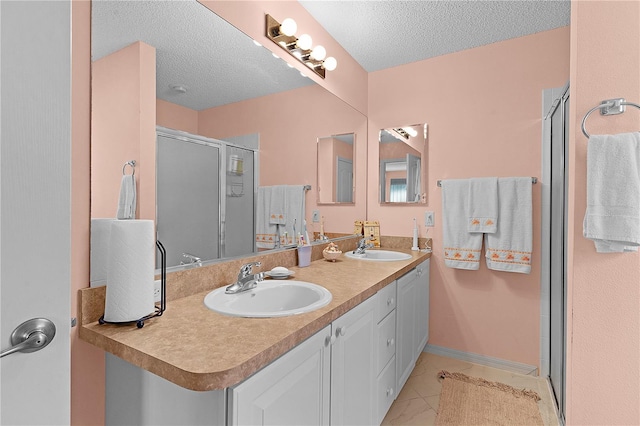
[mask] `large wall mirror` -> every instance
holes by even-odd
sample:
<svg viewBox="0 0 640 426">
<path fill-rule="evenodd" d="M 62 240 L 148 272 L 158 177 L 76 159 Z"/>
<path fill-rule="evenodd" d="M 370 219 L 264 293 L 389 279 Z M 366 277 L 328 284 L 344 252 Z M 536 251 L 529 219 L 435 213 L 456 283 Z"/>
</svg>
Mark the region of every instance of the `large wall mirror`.
<svg viewBox="0 0 640 426">
<path fill-rule="evenodd" d="M 426 172 L 427 124 L 410 125 L 381 129 L 379 135 L 379 156 L 380 180 L 379 185 L 380 203 L 387 204 L 426 203 Z"/>
<path fill-rule="evenodd" d="M 317 143 L 318 199 L 318 204 L 353 203 L 354 197 L 354 161 L 355 133 L 347 133 L 349 134 L 333 135 L 319 138 Z"/>
<path fill-rule="evenodd" d="M 92 3 L 92 157 L 91 218 L 115 217 L 124 163 L 136 159 L 135 172 L 138 202 L 136 218 L 157 220 L 162 199 L 184 207 L 167 226 L 179 234 L 205 235 L 204 229 L 214 242 L 205 255 L 195 247 L 166 245 L 170 267 L 197 257 L 202 262 L 214 259 L 249 255 L 257 251 L 255 217 L 258 188 L 263 186 L 298 185 L 312 187 L 305 195 L 305 216 L 311 236 L 313 231 L 312 212 L 318 209 L 318 170 L 329 168 L 317 158 L 317 140 L 326 135 L 351 135 L 351 151 L 366 161 L 367 117 L 287 64 L 197 1 L 115 1 L 105 0 Z M 366 219 L 366 191 L 360 191 L 360 198 L 353 191 L 350 195 L 339 195 L 332 203 L 351 203 L 348 216 L 339 207 L 321 206 L 327 233 L 351 234 L 354 219 Z M 167 176 L 181 176 L 186 187 L 167 186 Z M 217 191 L 205 188 L 201 183 L 213 180 L 217 175 L 222 183 Z M 181 148 L 187 143 L 197 161 L 191 162 Z M 195 215 L 206 208 L 209 212 L 219 210 L 216 219 L 207 214 Z M 365 174 L 366 167 L 351 168 Z M 198 169 L 207 170 L 207 175 L 197 173 Z M 182 253 L 189 253 L 193 258 L 183 258 Z M 221 197 L 213 204 L 210 197 Z M 177 197 L 178 192 L 191 197 Z"/>
</svg>

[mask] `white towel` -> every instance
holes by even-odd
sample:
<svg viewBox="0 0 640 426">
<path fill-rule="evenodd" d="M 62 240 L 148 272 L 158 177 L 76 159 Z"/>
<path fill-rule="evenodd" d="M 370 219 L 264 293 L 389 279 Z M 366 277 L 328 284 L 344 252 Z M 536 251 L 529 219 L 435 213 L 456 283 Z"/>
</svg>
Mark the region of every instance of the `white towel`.
<svg viewBox="0 0 640 426">
<path fill-rule="evenodd" d="M 263 249 L 273 249 L 275 246 L 278 225 L 270 223 L 269 217 L 269 213 L 271 206 L 270 200 L 271 202 L 272 187 L 259 187 L 257 196 L 256 227 L 256 247 Z"/>
<path fill-rule="evenodd" d="M 285 200 L 286 208 L 285 210 L 286 222 L 285 226 L 280 228 L 281 244 L 290 244 L 294 243 L 297 236 L 293 233 L 300 233 L 304 236 L 305 202 L 305 194 L 304 185 L 287 185 L 285 188 Z M 284 232 L 287 231 L 287 239 L 285 240 Z"/>
<path fill-rule="evenodd" d="M 462 179 L 460 180 L 442 180 L 442 190 L 443 246 L 446 266 L 459 269 L 475 270 L 479 269 L 479 260 L 482 248 L 482 233 L 469 233 L 467 229 L 467 222 L 469 180 Z"/>
<path fill-rule="evenodd" d="M 587 147 L 587 206 L 583 226 L 583 235 L 594 241 L 597 252 L 602 253 L 637 251 L 640 244 L 640 132 L 613 135 L 592 135 L 589 139 Z"/>
<path fill-rule="evenodd" d="M 487 178 L 472 178 L 469 182 L 469 190 L 468 194 L 469 200 L 469 207 L 467 228 L 469 232 L 490 233 L 495 233 L 497 229 L 498 213 L 498 206 L 497 177 L 489 177 Z"/>
<path fill-rule="evenodd" d="M 286 212 L 286 186 L 281 185 L 269 187 L 271 188 L 271 193 L 269 213 L 269 221 L 271 224 L 284 225 L 287 223 Z M 281 233 L 283 232 L 281 229 Z"/>
<path fill-rule="evenodd" d="M 136 184 L 135 175 L 123 175 L 122 177 L 116 218 L 118 219 L 135 219 L 136 203 Z"/>
<path fill-rule="evenodd" d="M 485 255 L 488 268 L 494 270 L 529 274 L 531 270 L 532 246 L 532 186 L 531 177 L 516 177 L 512 178 L 498 178 L 498 199 L 499 209 L 498 213 L 499 219 L 496 232 L 485 234 L 485 245 L 486 251 Z"/>
</svg>

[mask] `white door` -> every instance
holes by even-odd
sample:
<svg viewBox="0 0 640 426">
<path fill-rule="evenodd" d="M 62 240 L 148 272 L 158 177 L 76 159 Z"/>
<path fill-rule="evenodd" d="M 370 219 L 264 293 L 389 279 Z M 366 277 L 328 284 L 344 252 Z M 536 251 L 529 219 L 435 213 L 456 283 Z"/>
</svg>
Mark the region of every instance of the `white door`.
<svg viewBox="0 0 640 426">
<path fill-rule="evenodd" d="M 54 339 L 44 349 L 31 353 L 13 353 L 0 359 L 0 425 L 25 424 L 70 424 L 70 232 L 71 70 L 71 5 L 69 1 L 0 1 L 1 82 L 0 181 L 0 349 L 4 351 L 10 347 L 10 336 L 15 327 L 29 319 L 43 317 L 52 321 L 57 329 Z"/>
</svg>

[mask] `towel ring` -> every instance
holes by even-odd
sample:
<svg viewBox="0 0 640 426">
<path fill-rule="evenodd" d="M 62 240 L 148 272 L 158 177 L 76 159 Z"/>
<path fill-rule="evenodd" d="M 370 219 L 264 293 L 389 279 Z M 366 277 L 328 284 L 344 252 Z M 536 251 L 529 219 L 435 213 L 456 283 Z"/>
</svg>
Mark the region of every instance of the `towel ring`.
<svg viewBox="0 0 640 426">
<path fill-rule="evenodd" d="M 131 166 L 132 170 L 132 176 L 136 175 L 135 174 L 135 169 L 136 161 L 134 160 L 132 160 L 127 162 L 123 165 L 122 174 L 124 175 L 126 174 L 125 170 L 127 165 Z"/>
<path fill-rule="evenodd" d="M 640 105 L 635 103 L 630 102 L 626 102 L 624 98 L 617 98 L 606 100 L 601 102 L 601 104 L 594 107 L 587 112 L 584 117 L 581 124 L 582 132 L 588 139 L 590 136 L 586 129 L 585 124 L 587 119 L 591 113 L 600 108 L 600 115 L 617 115 L 625 112 L 625 106 L 632 106 L 640 109 Z"/>
</svg>

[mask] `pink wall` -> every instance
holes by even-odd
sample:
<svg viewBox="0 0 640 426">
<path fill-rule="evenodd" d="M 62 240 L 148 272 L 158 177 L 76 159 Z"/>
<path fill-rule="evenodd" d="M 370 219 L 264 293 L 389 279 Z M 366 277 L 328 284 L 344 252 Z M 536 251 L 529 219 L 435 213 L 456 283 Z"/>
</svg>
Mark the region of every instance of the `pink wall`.
<svg viewBox="0 0 640 426">
<path fill-rule="evenodd" d="M 207 7 L 289 63 L 307 74 L 315 81 L 363 113 L 367 115 L 367 81 L 368 75 L 364 69 L 326 32 L 296 0 L 268 1 L 240 1 L 198 0 Z M 328 55 L 336 58 L 338 63 L 336 70 L 329 72 L 324 80 L 313 73 L 309 73 L 306 67 L 287 53 L 265 36 L 265 14 L 269 14 L 281 23 L 287 17 L 294 19 L 298 25 L 298 34 L 307 33 L 311 35 L 315 45 L 319 44 L 325 47 Z"/>
<path fill-rule="evenodd" d="M 159 99 L 156 99 L 156 124 L 160 126 L 166 127 L 171 129 L 180 130 L 197 135 L 198 129 L 198 111 L 193 110 L 176 104 Z"/>
<path fill-rule="evenodd" d="M 155 136 L 156 108 L 155 83 L 155 49 L 139 41 L 93 63 L 92 70 L 92 110 L 91 133 L 91 191 L 93 195 L 91 202 L 91 217 L 115 217 L 116 213 L 123 165 L 129 160 L 136 160 L 137 198 L 137 218 L 146 219 L 155 219 Z"/>
<path fill-rule="evenodd" d="M 201 111 L 198 134 L 218 139 L 245 134 L 260 133 L 260 185 L 297 184 L 312 184 L 312 190 L 306 197 L 306 215 L 309 231 L 319 231 L 319 224 L 313 224 L 311 220 L 312 210 L 318 209 L 325 218 L 325 231 L 330 232 L 351 233 L 353 229 L 353 220 L 366 217 L 365 189 L 366 185 L 366 117 L 361 114 L 319 86 L 315 85 L 290 91 Z M 318 138 L 343 133 L 356 133 L 356 151 L 354 165 L 355 205 L 317 205 L 317 184 L 316 147 Z"/>
<path fill-rule="evenodd" d="M 72 1 L 72 14 L 72 135 L 71 244 L 71 316 L 78 318 L 77 291 L 81 288 L 87 287 L 89 282 L 89 235 L 90 203 L 90 101 L 91 68 L 90 21 L 91 3 L 83 1 Z M 98 425 L 104 422 L 105 400 L 104 352 L 96 347 L 83 341 L 78 338 L 78 327 L 71 328 L 71 402 L 70 413 L 72 425 Z"/>
<path fill-rule="evenodd" d="M 378 168 L 369 166 L 367 219 L 381 221 L 381 234 L 411 236 L 414 216 L 422 224 L 425 210 L 435 210 L 436 225 L 427 235 L 435 239 L 431 273 L 431 304 L 430 343 L 439 346 L 539 366 L 540 316 L 540 185 L 533 186 L 534 218 L 534 268 L 530 275 L 489 271 L 482 261 L 480 271 L 465 271 L 445 268 L 443 260 L 441 219 L 442 215 L 440 190 L 436 185 L 437 179 L 491 176 L 540 176 L 541 150 L 541 93 L 543 89 L 565 85 L 569 77 L 569 28 L 565 27 L 372 73 L 369 78 L 369 164 L 377 164 L 379 156 L 377 138 L 379 129 L 414 123 L 428 123 L 428 204 L 417 206 L 381 206 L 378 201 Z M 400 102 L 394 93 L 406 94 Z M 425 228 L 421 226 L 421 236 L 426 237 Z"/>
<path fill-rule="evenodd" d="M 587 141 L 580 129 L 580 123 L 585 113 L 605 99 L 623 97 L 631 102 L 640 103 L 640 1 L 623 1 L 571 2 L 571 42 L 570 175 L 570 213 L 569 240 L 570 246 L 568 304 L 569 319 L 567 389 L 567 423 L 579 425 L 613 424 L 640 425 L 640 254 L 597 254 L 592 242 L 582 237 L 582 223 L 586 207 L 586 151 Z M 616 117 L 601 117 L 595 112 L 587 121 L 590 134 L 630 132 L 640 130 L 640 111 L 629 107 L 626 113 Z"/>
</svg>

